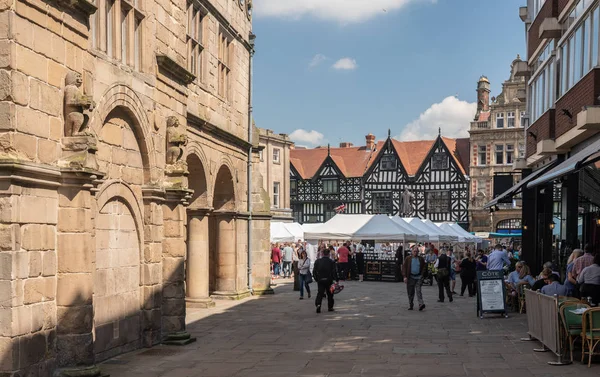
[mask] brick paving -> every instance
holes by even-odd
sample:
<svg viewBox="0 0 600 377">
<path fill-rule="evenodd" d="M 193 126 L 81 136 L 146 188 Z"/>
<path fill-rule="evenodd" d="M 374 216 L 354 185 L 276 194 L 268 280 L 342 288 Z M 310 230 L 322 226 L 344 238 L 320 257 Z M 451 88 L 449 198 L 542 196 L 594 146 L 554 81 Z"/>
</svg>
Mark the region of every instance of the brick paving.
<svg viewBox="0 0 600 377">
<path fill-rule="evenodd" d="M 436 303 L 437 287 L 422 287 L 427 307 L 423 312 L 407 310 L 405 284 L 365 282 L 346 282 L 345 290 L 336 297 L 336 312 L 316 314 L 313 300 L 298 300 L 298 292 L 293 292 L 289 281 L 281 281 L 274 296 L 255 297 L 236 302 L 218 301 L 216 308 L 188 311 L 188 330 L 199 340 L 185 347 L 162 346 L 140 350 L 111 359 L 100 365 L 103 371 L 114 377 L 171 377 L 222 376 L 265 377 L 410 376 L 452 376 L 517 377 L 600 376 L 599 360 L 589 369 L 577 361 L 567 366 L 551 366 L 546 363 L 557 358 L 551 353 L 534 353 L 531 349 L 539 347 L 539 343 L 519 341 L 526 336 L 527 326 L 525 315 L 511 314 L 508 319 L 489 316 L 480 321 L 475 314 L 475 298 L 457 297 L 453 303 Z"/>
</svg>

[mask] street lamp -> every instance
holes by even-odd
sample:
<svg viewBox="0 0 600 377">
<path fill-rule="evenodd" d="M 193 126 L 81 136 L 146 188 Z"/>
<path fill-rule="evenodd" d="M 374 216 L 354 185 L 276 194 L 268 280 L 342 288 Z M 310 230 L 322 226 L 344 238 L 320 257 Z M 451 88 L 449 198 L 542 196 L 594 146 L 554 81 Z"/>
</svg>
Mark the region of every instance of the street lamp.
<svg viewBox="0 0 600 377">
<path fill-rule="evenodd" d="M 549 225 L 549 227 L 552 231 L 555 227 L 555 225 L 554 221 L 551 221 Z"/>
</svg>

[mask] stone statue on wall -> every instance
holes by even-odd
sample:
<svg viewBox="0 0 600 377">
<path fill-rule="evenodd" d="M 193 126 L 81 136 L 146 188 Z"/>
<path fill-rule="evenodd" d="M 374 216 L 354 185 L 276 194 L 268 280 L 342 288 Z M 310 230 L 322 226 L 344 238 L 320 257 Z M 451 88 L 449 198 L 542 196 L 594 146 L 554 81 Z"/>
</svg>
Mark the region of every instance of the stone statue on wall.
<svg viewBox="0 0 600 377">
<path fill-rule="evenodd" d="M 413 208 L 413 204 L 414 194 L 407 188 L 406 187 L 404 191 L 401 195 L 401 211 L 404 216 L 408 216 L 412 214 L 414 210 Z"/>
<path fill-rule="evenodd" d="M 66 74 L 65 82 L 64 103 L 65 125 L 65 136 L 70 137 L 84 135 L 90 135 L 87 131 L 87 124 L 89 119 L 88 115 L 84 114 L 84 110 L 92 110 L 95 105 L 91 96 L 84 95 L 81 89 L 82 82 L 83 82 L 81 74 L 74 72 L 70 72 Z"/>
<path fill-rule="evenodd" d="M 179 126 L 179 119 L 175 116 L 169 116 L 166 121 L 167 125 L 166 138 L 167 145 L 165 174 L 167 175 L 167 179 L 165 183 L 166 187 L 179 188 L 187 188 L 187 179 L 185 178 L 189 173 L 187 167 L 187 163 L 182 159 L 184 152 L 183 148 L 187 143 L 187 137 L 184 130 L 183 132 Z"/>
<path fill-rule="evenodd" d="M 167 165 L 176 165 L 181 159 L 183 155 L 183 150 L 182 146 L 185 146 L 187 143 L 187 136 L 179 130 L 179 122 L 178 118 L 174 116 L 167 117 L 167 146 L 166 161 Z"/>
</svg>

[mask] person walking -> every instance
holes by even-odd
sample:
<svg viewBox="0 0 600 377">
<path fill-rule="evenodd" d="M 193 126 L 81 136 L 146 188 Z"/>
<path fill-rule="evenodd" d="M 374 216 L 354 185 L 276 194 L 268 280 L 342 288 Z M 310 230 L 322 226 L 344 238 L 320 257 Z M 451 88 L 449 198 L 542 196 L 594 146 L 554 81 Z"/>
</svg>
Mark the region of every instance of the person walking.
<svg viewBox="0 0 600 377">
<path fill-rule="evenodd" d="M 294 251 L 292 247 L 291 247 L 289 243 L 286 243 L 282 253 L 283 255 L 283 270 L 284 278 L 288 278 L 291 277 L 291 268 L 293 260 L 293 255 Z"/>
<path fill-rule="evenodd" d="M 334 311 L 334 303 L 333 292 L 331 292 L 330 288 L 334 280 L 339 281 L 337 276 L 336 263 L 329 257 L 330 249 L 323 249 L 323 257 L 316 261 L 313 270 L 314 278 L 318 286 L 318 291 L 315 302 L 316 310 L 317 313 L 321 313 L 322 298 L 327 294 L 328 307 L 328 311 Z"/>
<path fill-rule="evenodd" d="M 337 251 L 338 259 L 339 274 L 340 280 L 345 281 L 348 276 L 348 272 L 349 260 L 350 252 L 348 248 L 347 243 L 345 243 L 340 247 L 339 247 Z"/>
<path fill-rule="evenodd" d="M 276 243 L 273 248 L 272 251 L 271 260 L 273 264 L 273 273 L 275 278 L 279 278 L 280 274 L 281 258 L 281 251 L 278 244 Z"/>
<path fill-rule="evenodd" d="M 477 265 L 475 260 L 474 260 L 470 251 L 466 251 L 466 256 L 460 263 L 461 291 L 460 296 L 463 296 L 466 289 L 468 289 L 469 298 L 475 296 L 475 289 L 476 267 Z"/>
<path fill-rule="evenodd" d="M 364 247 L 363 245 L 359 243 L 356 248 L 356 253 L 355 255 L 359 280 L 361 282 L 363 281 L 364 275 L 365 262 L 364 255 Z"/>
<path fill-rule="evenodd" d="M 309 299 L 311 297 L 311 293 L 309 284 L 310 278 L 310 266 L 311 262 L 305 250 L 301 250 L 298 265 L 300 284 L 300 298 L 302 301 L 304 294 L 304 289 L 305 287 Z"/>
<path fill-rule="evenodd" d="M 403 263 L 403 270 L 404 282 L 407 286 L 407 291 L 409 302 L 409 306 L 408 310 L 414 310 L 414 302 L 415 290 L 416 292 L 417 298 L 419 305 L 419 311 L 422 311 L 425 307 L 422 295 L 422 288 L 424 275 L 427 265 L 423 257 L 420 256 L 418 247 L 413 246 L 411 250 L 411 255 L 406 257 Z"/>
<path fill-rule="evenodd" d="M 453 301 L 452 293 L 450 289 L 450 273 L 451 265 L 450 258 L 445 254 L 447 253 L 445 249 L 442 249 L 438 258 L 435 263 L 435 267 L 437 268 L 438 272 L 437 276 L 439 292 L 439 298 L 438 302 L 444 302 L 444 290 L 445 290 L 449 300 L 449 303 Z"/>
</svg>

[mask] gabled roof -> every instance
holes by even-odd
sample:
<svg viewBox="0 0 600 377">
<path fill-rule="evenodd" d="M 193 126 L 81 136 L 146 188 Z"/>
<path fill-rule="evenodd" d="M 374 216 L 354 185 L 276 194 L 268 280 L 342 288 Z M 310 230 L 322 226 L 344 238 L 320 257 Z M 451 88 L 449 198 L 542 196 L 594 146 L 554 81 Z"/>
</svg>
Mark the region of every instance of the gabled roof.
<svg viewBox="0 0 600 377">
<path fill-rule="evenodd" d="M 336 148 L 330 148 L 330 154 L 333 161 L 345 177 L 362 177 L 372 162 L 372 158 L 376 152 L 368 150 L 364 147 Z M 290 161 L 302 178 L 305 179 L 311 178 L 316 174 L 328 155 L 328 148 L 319 147 L 312 149 L 292 149 L 290 152 Z"/>
<path fill-rule="evenodd" d="M 374 151 L 368 151 L 366 147 L 330 148 L 329 152 L 333 161 L 345 177 L 362 177 L 377 159 L 377 155 L 381 152 L 387 140 L 378 141 Z M 391 139 L 394 148 L 408 175 L 412 176 L 416 174 L 433 147 L 436 140 L 410 141 L 402 141 Z M 291 149 L 290 154 L 290 162 L 303 179 L 313 178 L 328 156 L 328 148 L 319 147 L 312 149 Z M 453 139 L 442 137 L 442 140 L 450 152 L 461 172 L 466 175 L 469 167 L 464 163 L 469 161 L 469 139 Z"/>
</svg>

